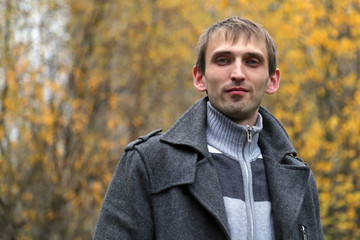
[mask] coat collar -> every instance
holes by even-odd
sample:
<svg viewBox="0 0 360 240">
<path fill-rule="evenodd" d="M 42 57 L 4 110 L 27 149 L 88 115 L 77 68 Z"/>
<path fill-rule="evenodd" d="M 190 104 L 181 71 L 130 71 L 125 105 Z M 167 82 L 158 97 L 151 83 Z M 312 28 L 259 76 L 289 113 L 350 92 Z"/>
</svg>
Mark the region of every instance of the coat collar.
<svg viewBox="0 0 360 240">
<path fill-rule="evenodd" d="M 208 97 L 204 97 L 184 113 L 179 119 L 164 135 L 161 140 L 168 143 L 176 145 L 185 145 L 201 153 L 203 156 L 207 155 L 206 124 L 207 108 Z M 296 152 L 285 130 L 279 121 L 269 112 L 263 108 L 261 106 L 259 111 L 263 118 L 263 128 L 260 134 L 259 146 L 261 147 L 262 153 L 271 156 L 280 156 L 276 159 L 279 161 L 286 155 L 290 154 L 296 156 Z M 275 138 L 278 141 L 274 141 Z"/>
<path fill-rule="evenodd" d="M 195 150 L 203 156 L 206 156 L 208 153 L 207 147 L 206 132 L 207 100 L 208 102 L 207 96 L 199 101 L 184 113 L 179 119 L 164 135 L 161 140 L 161 141 L 169 143 L 175 145 L 184 145 L 189 147 Z"/>
<path fill-rule="evenodd" d="M 287 155 L 292 155 L 296 157 L 297 153 L 291 142 L 289 137 L 286 131 L 282 125 L 272 114 L 262 107 L 260 107 L 259 112 L 263 118 L 263 129 L 260 133 L 259 143 L 262 153 L 277 159 L 277 161 L 281 161 L 282 158 Z"/>
</svg>

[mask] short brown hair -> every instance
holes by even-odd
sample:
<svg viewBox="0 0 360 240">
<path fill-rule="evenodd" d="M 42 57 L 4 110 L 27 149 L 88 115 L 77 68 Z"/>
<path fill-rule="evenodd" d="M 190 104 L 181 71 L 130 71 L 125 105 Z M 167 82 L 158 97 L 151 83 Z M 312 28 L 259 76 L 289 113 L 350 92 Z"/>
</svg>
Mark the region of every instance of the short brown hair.
<svg viewBox="0 0 360 240">
<path fill-rule="evenodd" d="M 201 73 L 205 74 L 206 64 L 206 52 L 209 40 L 212 36 L 212 35 L 220 30 L 225 30 L 225 39 L 230 38 L 234 42 L 236 42 L 242 33 L 246 34 L 249 41 L 253 35 L 260 40 L 264 40 L 267 48 L 269 61 L 269 75 L 271 76 L 275 73 L 277 65 L 277 47 L 275 42 L 268 32 L 264 29 L 262 25 L 256 23 L 249 20 L 238 17 L 231 17 L 216 23 L 209 28 L 201 35 L 198 43 L 196 49 L 197 58 L 196 62 L 196 66 Z"/>
</svg>

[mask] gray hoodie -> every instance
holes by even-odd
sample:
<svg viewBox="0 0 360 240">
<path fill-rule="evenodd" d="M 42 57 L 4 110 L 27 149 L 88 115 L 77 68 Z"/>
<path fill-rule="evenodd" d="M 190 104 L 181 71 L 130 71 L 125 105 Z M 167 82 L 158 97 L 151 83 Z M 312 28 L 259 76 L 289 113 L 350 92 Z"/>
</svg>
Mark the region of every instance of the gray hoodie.
<svg viewBox="0 0 360 240">
<path fill-rule="evenodd" d="M 207 119 L 207 139 L 209 152 L 212 153 L 218 173 L 223 195 L 232 240 L 253 239 L 271 240 L 275 238 L 271 210 L 271 202 L 263 159 L 260 149 L 258 145 L 259 134 L 263 127 L 261 114 L 258 114 L 257 120 L 255 126 L 249 126 L 239 125 L 218 111 L 208 102 Z"/>
</svg>

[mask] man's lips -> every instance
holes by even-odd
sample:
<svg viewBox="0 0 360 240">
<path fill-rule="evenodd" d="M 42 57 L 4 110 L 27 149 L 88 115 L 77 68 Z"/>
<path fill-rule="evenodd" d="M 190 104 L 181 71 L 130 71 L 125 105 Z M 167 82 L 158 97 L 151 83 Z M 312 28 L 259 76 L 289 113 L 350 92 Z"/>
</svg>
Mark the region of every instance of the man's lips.
<svg viewBox="0 0 360 240">
<path fill-rule="evenodd" d="M 248 92 L 250 91 L 245 88 L 241 87 L 233 87 L 228 89 L 227 88 L 226 92 L 231 94 L 234 95 L 242 95 L 247 93 Z"/>
</svg>

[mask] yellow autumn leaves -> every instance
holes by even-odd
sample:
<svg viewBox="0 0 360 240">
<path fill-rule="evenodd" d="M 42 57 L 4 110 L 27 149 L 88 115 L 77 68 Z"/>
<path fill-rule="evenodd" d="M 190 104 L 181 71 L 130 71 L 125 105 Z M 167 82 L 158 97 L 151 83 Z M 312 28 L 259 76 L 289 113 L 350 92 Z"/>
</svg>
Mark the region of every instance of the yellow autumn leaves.
<svg viewBox="0 0 360 240">
<path fill-rule="evenodd" d="M 202 31 L 216 21 L 235 15 L 249 18 L 265 26 L 278 44 L 279 65 L 282 77 L 280 90 L 275 96 L 267 97 L 264 104 L 285 126 L 299 154 L 313 169 L 319 188 L 322 220 L 326 239 L 356 239 L 360 237 L 360 119 L 360 0 L 291 0 L 287 1 L 267 0 L 241 0 L 125 1 L 106 0 L 102 1 L 6 0 L 0 3 L 0 151 L 0 238 L 5 239 L 91 239 L 102 200 L 116 165 L 127 143 L 151 130 L 159 128 L 167 129 L 189 106 L 202 96 L 193 89 L 191 71 L 195 61 L 195 46 Z M 34 21 L 32 11 L 42 12 L 38 17 L 39 27 L 24 23 Z M 25 34 L 27 41 L 17 41 L 19 33 Z M 40 50 L 49 54 L 33 53 Z"/>
</svg>

